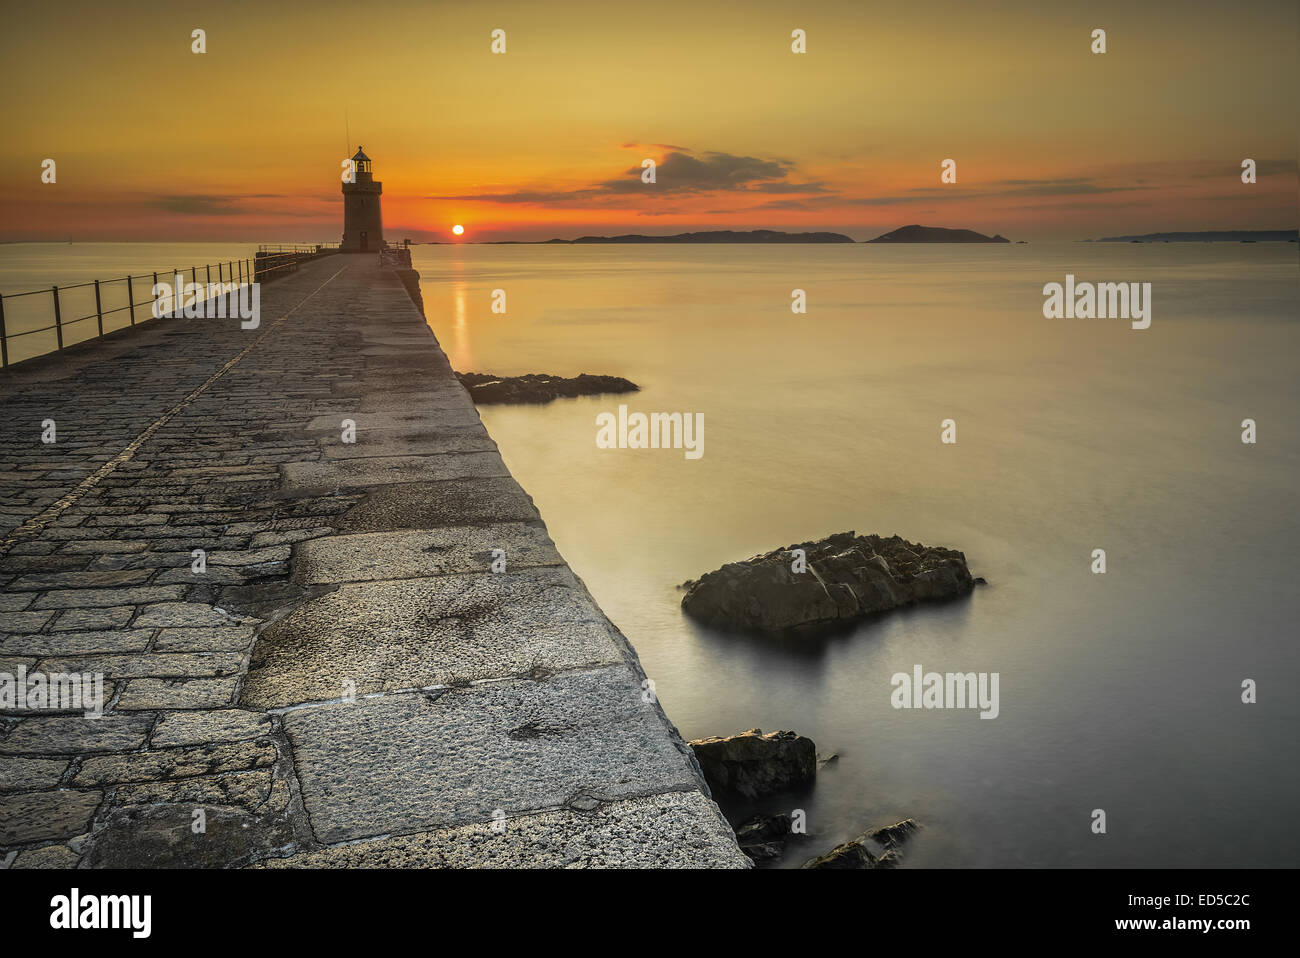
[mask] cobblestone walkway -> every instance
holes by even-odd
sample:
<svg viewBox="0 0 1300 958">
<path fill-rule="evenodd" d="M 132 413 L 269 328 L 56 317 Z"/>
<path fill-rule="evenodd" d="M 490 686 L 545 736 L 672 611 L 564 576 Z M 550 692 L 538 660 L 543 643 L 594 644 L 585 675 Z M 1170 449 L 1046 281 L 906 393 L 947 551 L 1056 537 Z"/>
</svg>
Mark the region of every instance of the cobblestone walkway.
<svg viewBox="0 0 1300 958">
<path fill-rule="evenodd" d="M 0 677 L 96 674 L 103 676 L 103 715 L 23 707 L 0 710 L 0 863 L 10 867 L 201 866 L 746 866 L 729 829 L 705 790 L 690 752 L 649 695 L 634 653 L 557 553 L 528 495 L 515 483 L 398 276 L 367 257 L 325 257 L 262 289 L 262 327 L 243 331 L 234 320 L 162 320 L 0 373 Z M 355 423 L 355 442 L 344 442 L 345 419 Z M 52 419 L 55 442 L 41 442 Z"/>
</svg>

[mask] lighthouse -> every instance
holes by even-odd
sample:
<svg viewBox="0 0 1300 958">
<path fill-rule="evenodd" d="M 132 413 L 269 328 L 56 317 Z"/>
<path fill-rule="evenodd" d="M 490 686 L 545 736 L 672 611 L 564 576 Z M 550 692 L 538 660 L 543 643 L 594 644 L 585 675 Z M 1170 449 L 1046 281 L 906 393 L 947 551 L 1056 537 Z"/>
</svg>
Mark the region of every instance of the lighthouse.
<svg viewBox="0 0 1300 958">
<path fill-rule="evenodd" d="M 377 252 L 384 248 L 380 199 L 383 185 L 373 178 L 372 162 L 360 146 L 352 159 L 355 182 L 343 182 L 342 189 L 344 200 L 344 229 L 341 247 L 341 252 Z"/>
</svg>

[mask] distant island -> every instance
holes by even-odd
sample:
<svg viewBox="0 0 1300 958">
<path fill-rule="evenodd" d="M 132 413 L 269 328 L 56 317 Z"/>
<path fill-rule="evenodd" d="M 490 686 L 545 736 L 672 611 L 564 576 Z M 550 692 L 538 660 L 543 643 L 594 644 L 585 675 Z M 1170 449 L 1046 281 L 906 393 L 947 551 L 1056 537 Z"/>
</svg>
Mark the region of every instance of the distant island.
<svg viewBox="0 0 1300 958">
<path fill-rule="evenodd" d="M 1297 242 L 1297 229 L 1285 230 L 1200 231 L 1196 232 L 1170 232 L 1100 238 L 1097 242 L 1287 242 Z"/>
<path fill-rule="evenodd" d="M 777 230 L 759 229 L 748 231 L 723 230 L 691 232 L 667 235 L 625 234 L 610 236 L 583 236 L 572 240 L 558 238 L 542 241 L 519 241 L 509 240 L 487 241 L 482 245 L 575 245 L 598 244 L 749 244 L 753 243 L 788 244 L 855 243 L 853 239 L 845 234 L 823 231 L 791 233 Z M 971 230 L 909 225 L 864 242 L 881 243 L 1010 243 L 1008 239 L 998 235 L 990 237 Z"/>
<path fill-rule="evenodd" d="M 627 234 L 615 236 L 584 236 L 573 240 L 557 239 L 542 241 L 542 245 L 553 244 L 575 245 L 580 244 L 680 244 L 703 243 L 730 244 L 755 243 L 854 243 L 853 239 L 843 234 L 828 232 L 792 233 L 770 230 L 735 231 L 722 230 L 720 231 L 692 232 L 661 236 L 637 234 Z"/>
<path fill-rule="evenodd" d="M 868 241 L 872 243 L 1009 243 L 1010 241 L 1000 235 L 990 237 L 972 230 L 929 227 L 917 225 L 908 225 Z"/>
<path fill-rule="evenodd" d="M 852 243 L 857 242 L 845 234 L 825 231 L 798 232 L 758 229 L 747 231 L 722 230 L 690 232 L 667 235 L 623 234 L 611 236 L 586 236 L 570 239 L 485 241 L 482 245 L 698 244 L 791 244 Z M 1297 229 L 1285 230 L 1243 230 L 1168 232 L 1118 236 L 1081 240 L 1086 243 L 1203 242 L 1297 242 Z M 999 234 L 989 236 L 972 230 L 925 226 L 915 224 L 902 227 L 862 242 L 871 243 L 991 243 L 1009 244 L 1013 242 Z M 432 241 L 427 245 L 443 245 L 438 241 Z"/>
</svg>

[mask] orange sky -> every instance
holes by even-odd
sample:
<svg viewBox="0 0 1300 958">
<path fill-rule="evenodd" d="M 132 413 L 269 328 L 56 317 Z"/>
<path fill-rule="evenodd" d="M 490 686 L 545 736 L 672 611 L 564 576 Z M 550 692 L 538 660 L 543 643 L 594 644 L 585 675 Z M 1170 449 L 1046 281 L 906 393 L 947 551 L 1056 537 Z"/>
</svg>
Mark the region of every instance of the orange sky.
<svg viewBox="0 0 1300 958">
<path fill-rule="evenodd" d="M 0 239 L 337 240 L 341 231 L 340 161 L 362 142 L 383 184 L 386 236 L 450 240 L 451 224 L 465 223 L 467 240 L 551 238 L 600 233 L 767 228 L 837 230 L 862 240 L 914 221 L 1029 239 L 1076 238 L 1177 229 L 1289 228 L 1297 224 L 1297 13 L 1294 1 L 1137 3 L 863 3 L 554 2 L 498 3 L 65 3 L 11 5 L 0 42 L 5 109 Z M 1239 165 L 1246 156 L 1259 162 L 1259 183 L 1242 185 Z M 639 182 L 643 157 L 660 162 L 655 186 Z M 940 162 L 956 159 L 958 183 L 940 184 Z M 1090 53 L 1090 32 L 1107 30 L 1108 53 Z M 807 31 L 808 53 L 790 53 L 790 33 Z M 491 31 L 506 30 L 507 53 L 490 53 Z M 57 183 L 41 183 L 41 161 L 57 161 Z M 207 32 L 207 53 L 190 52 L 195 27 Z"/>
</svg>

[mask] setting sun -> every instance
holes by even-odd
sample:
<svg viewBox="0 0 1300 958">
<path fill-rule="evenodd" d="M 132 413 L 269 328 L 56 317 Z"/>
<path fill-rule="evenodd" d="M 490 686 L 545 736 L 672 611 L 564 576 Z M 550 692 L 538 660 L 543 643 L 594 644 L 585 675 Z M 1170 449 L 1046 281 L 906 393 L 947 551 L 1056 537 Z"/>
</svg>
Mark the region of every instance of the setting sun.
<svg viewBox="0 0 1300 958">
<path fill-rule="evenodd" d="M 452 227 L 452 232 L 456 235 L 460 235 L 464 233 L 464 229 L 463 225 L 457 224 Z"/>
</svg>

